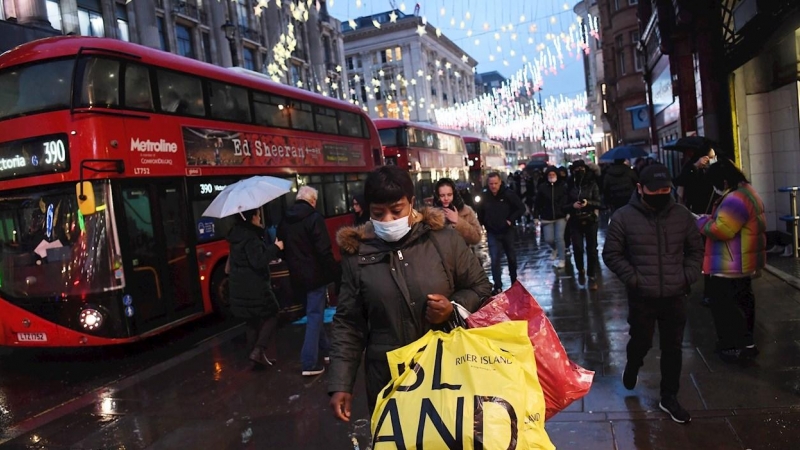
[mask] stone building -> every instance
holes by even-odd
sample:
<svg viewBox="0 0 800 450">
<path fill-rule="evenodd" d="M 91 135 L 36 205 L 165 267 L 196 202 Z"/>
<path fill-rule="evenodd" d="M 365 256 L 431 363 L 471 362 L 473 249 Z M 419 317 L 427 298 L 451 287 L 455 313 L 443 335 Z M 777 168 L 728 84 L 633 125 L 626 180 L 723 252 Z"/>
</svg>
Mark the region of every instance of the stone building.
<svg viewBox="0 0 800 450">
<path fill-rule="evenodd" d="M 340 22 L 328 14 L 325 0 L 315 2 L 283 0 L 279 9 L 274 0 L 270 0 L 267 7 L 260 7 L 258 0 L 234 0 L 222 2 L 214 0 L 66 0 L 3 0 L 0 4 L 0 52 L 30 40 L 53 35 L 70 34 L 114 38 L 144 45 L 222 66 L 238 66 L 267 74 L 271 64 L 276 68 L 283 63 L 287 69 L 271 73 L 278 81 L 341 98 L 341 79 L 346 79 L 343 57 L 344 52 Z M 285 45 L 288 40 L 293 46 Z"/>
<path fill-rule="evenodd" d="M 348 98 L 376 118 L 396 118 L 413 121 L 430 122 L 434 120 L 433 109 L 445 107 L 472 99 L 476 94 L 473 70 L 477 62 L 430 23 L 423 23 L 421 16 L 407 15 L 398 10 L 394 10 L 355 19 L 350 23 L 343 23 L 345 58 L 348 75 Z"/>
</svg>

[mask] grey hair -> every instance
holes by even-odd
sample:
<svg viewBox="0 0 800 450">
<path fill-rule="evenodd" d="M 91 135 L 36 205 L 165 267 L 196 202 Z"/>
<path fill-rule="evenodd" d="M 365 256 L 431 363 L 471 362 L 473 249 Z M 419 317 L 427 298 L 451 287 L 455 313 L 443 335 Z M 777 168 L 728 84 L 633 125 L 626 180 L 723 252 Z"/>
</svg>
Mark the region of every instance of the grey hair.
<svg viewBox="0 0 800 450">
<path fill-rule="evenodd" d="M 308 186 L 303 186 L 299 188 L 296 196 L 296 200 L 302 200 L 310 202 L 316 202 L 318 196 L 318 192 L 315 188 Z"/>
</svg>

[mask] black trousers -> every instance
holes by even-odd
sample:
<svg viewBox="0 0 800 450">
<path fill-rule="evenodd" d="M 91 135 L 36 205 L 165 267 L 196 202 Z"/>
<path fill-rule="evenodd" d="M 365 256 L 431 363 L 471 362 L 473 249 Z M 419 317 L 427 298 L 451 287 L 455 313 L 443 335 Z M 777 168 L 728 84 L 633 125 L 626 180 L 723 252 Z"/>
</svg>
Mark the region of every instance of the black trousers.
<svg viewBox="0 0 800 450">
<path fill-rule="evenodd" d="M 733 348 L 740 349 L 755 343 L 753 334 L 755 321 L 755 310 L 754 293 L 752 287 L 752 281 L 750 277 L 738 278 L 727 278 L 711 276 L 708 281 L 711 303 L 711 310 L 718 338 L 718 348 L 723 349 L 729 349 Z"/>
<path fill-rule="evenodd" d="M 571 235 L 575 268 L 580 272 L 584 272 L 584 252 L 587 256 L 588 264 L 588 276 L 593 278 L 596 274 L 599 262 L 597 245 L 598 223 L 594 220 L 581 221 L 576 219 L 571 219 L 568 224 Z"/>
<path fill-rule="evenodd" d="M 247 328 L 246 332 L 248 347 L 251 349 L 261 348 L 269 359 L 277 359 L 277 340 L 278 320 L 277 316 L 266 318 L 259 317 L 246 319 L 246 324 Z"/>
<path fill-rule="evenodd" d="M 645 357 L 651 347 L 656 323 L 659 330 L 661 357 L 661 382 L 660 389 L 662 397 L 676 395 L 679 389 L 680 375 L 682 367 L 682 344 L 686 321 L 685 296 L 662 298 L 646 298 L 629 295 L 629 311 L 628 322 L 630 326 L 630 338 L 627 348 L 627 360 L 629 365 L 638 368 L 642 366 Z"/>
<path fill-rule="evenodd" d="M 497 233 L 487 232 L 487 239 L 488 247 L 491 260 L 491 270 L 495 289 L 502 289 L 502 283 L 501 279 L 502 271 L 501 258 L 504 253 L 506 256 L 512 285 L 517 278 L 517 262 L 514 244 L 516 233 L 514 228 L 510 228 L 504 233 Z"/>
</svg>

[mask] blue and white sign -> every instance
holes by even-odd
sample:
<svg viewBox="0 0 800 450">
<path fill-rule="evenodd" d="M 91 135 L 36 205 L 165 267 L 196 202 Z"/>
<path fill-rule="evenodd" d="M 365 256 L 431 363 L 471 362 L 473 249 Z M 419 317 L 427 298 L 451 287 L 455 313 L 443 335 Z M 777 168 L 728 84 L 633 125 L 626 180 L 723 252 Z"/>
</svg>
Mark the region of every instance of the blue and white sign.
<svg viewBox="0 0 800 450">
<path fill-rule="evenodd" d="M 122 299 L 123 305 L 128 306 L 132 305 L 132 296 L 129 294 L 128 294 L 124 296 L 123 297 Z"/>
<path fill-rule="evenodd" d="M 52 237 L 54 217 L 54 204 L 49 204 L 47 208 L 46 217 L 46 235 L 48 239 Z"/>
<path fill-rule="evenodd" d="M 215 237 L 215 226 L 213 218 L 205 218 L 205 217 L 198 220 L 197 224 L 198 236 L 201 240 L 211 239 Z"/>
<path fill-rule="evenodd" d="M 125 315 L 130 318 L 131 316 L 132 318 L 134 314 L 134 310 L 133 306 L 126 306 L 125 309 Z"/>
</svg>

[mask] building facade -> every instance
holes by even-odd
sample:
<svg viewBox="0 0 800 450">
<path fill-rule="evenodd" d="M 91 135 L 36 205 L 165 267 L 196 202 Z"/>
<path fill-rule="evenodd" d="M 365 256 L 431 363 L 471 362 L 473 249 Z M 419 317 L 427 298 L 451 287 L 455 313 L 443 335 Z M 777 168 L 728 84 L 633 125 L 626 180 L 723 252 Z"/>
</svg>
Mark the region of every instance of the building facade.
<svg viewBox="0 0 800 450">
<path fill-rule="evenodd" d="M 3 0 L 0 4 L 0 52 L 34 39 L 53 35 L 70 34 L 114 38 L 144 45 L 222 66 L 237 66 L 272 75 L 278 81 L 339 98 L 343 97 L 340 84 L 346 77 L 343 57 L 344 51 L 339 21 L 328 15 L 325 0 L 318 0 L 319 7 L 306 8 L 305 3 L 288 0 L 270 1 L 267 7 L 259 7 L 258 0 L 233 0 L 226 2 L 207 0 Z M 271 65 L 282 70 L 269 72 Z M 285 45 L 286 40 L 292 42 L 292 46 Z"/>
<path fill-rule="evenodd" d="M 731 131 L 733 155 L 765 202 L 767 229 L 774 241 L 784 244 L 791 243 L 790 224 L 779 217 L 791 215 L 789 193 L 777 191 L 783 187 L 800 186 L 800 2 L 793 0 L 756 1 L 752 0 L 725 0 L 719 13 L 722 44 L 720 53 L 730 93 Z"/>
<path fill-rule="evenodd" d="M 587 99 L 586 109 L 593 117 L 595 154 L 598 158 L 608 150 L 614 147 L 614 140 L 607 116 L 607 104 L 604 110 L 603 86 L 605 82 L 605 70 L 601 40 L 591 35 L 588 31 L 591 27 L 591 23 L 600 18 L 600 10 L 597 0 L 582 0 L 575 5 L 573 10 L 577 16 L 581 18 L 581 23 L 587 40 L 588 48 L 583 55 L 584 71 Z"/>
<path fill-rule="evenodd" d="M 649 150 L 651 142 L 649 126 L 649 117 L 646 99 L 646 86 L 643 79 L 644 65 L 642 54 L 636 49 L 641 38 L 637 14 L 638 0 L 597 0 L 596 8 L 600 16 L 600 38 L 602 50 L 602 78 L 599 69 L 596 84 L 599 88 L 599 101 L 603 112 L 602 116 L 608 124 L 611 138 L 605 146 L 635 145 Z"/>
<path fill-rule="evenodd" d="M 476 96 L 473 69 L 478 63 L 432 25 L 416 15 L 407 15 L 398 10 L 394 10 L 354 19 L 355 29 L 348 23 L 343 23 L 345 61 L 348 72 L 348 99 L 363 108 L 373 118 L 394 118 L 422 122 L 434 122 L 434 108 L 445 108 L 454 104 L 470 100 Z"/>
</svg>

